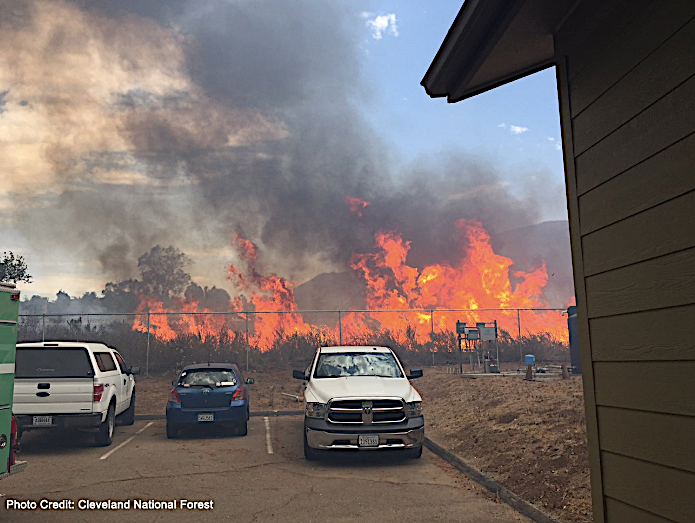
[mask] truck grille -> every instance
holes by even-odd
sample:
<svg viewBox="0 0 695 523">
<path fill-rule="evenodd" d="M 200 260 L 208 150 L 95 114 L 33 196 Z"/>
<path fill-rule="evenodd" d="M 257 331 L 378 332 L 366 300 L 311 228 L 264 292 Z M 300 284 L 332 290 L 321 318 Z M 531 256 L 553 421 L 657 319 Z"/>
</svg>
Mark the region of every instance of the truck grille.
<svg viewBox="0 0 695 523">
<path fill-rule="evenodd" d="M 378 399 L 366 398 L 364 399 L 358 399 L 334 400 L 329 403 L 327 415 L 327 421 L 339 424 L 353 424 L 357 425 L 370 424 L 382 424 L 399 423 L 406 420 L 405 406 L 401 399 L 390 398 Z"/>
</svg>

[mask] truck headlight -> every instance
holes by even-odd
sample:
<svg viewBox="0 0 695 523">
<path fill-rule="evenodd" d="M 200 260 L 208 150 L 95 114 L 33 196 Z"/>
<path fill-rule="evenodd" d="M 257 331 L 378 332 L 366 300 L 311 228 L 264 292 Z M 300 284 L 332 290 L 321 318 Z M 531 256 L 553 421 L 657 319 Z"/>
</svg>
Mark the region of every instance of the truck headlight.
<svg viewBox="0 0 695 523">
<path fill-rule="evenodd" d="M 326 404 L 315 402 L 307 402 L 306 407 L 306 416 L 312 418 L 317 418 L 324 419 L 326 412 Z"/>
<path fill-rule="evenodd" d="M 422 406 L 420 400 L 415 402 L 411 402 L 406 404 L 406 408 L 407 414 L 409 418 L 421 416 L 422 414 Z"/>
</svg>

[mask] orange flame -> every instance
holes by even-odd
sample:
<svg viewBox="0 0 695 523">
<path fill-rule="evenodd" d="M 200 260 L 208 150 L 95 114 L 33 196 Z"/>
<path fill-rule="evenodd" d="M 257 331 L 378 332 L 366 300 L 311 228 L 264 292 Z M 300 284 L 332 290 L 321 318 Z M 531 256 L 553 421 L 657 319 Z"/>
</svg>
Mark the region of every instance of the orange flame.
<svg viewBox="0 0 695 523">
<path fill-rule="evenodd" d="M 359 217 L 363 217 L 363 212 L 370 204 L 370 202 L 354 197 L 349 196 L 345 196 L 345 201 L 348 203 L 350 212 L 355 215 Z"/>
<path fill-rule="evenodd" d="M 312 330 L 311 326 L 305 322 L 299 313 L 271 313 L 275 311 L 295 311 L 297 308 L 294 297 L 294 287 L 293 283 L 275 274 L 271 274 L 267 276 L 262 275 L 256 270 L 257 248 L 253 243 L 235 234 L 232 245 L 240 251 L 243 268 L 230 263 L 228 278 L 251 302 L 255 310 L 265 312 L 256 316 L 253 324 L 255 333 L 250 338 L 253 344 L 264 350 L 268 350 L 279 333 L 288 333 L 309 334 Z M 238 310 L 243 309 L 241 299 L 237 298 L 233 303 L 234 307 Z"/>
<path fill-rule="evenodd" d="M 460 262 L 456 265 L 436 264 L 419 269 L 406 264 L 411 244 L 394 231 L 380 231 L 375 235 L 376 253 L 353 253 L 350 263 L 351 268 L 360 274 L 366 287 L 367 310 L 375 311 L 366 314 L 347 313 L 342 316 L 342 332 L 346 340 L 387 328 L 403 344 L 428 342 L 433 331 L 453 331 L 457 319 L 472 323 L 496 319 L 500 328 L 515 336 L 519 330 L 517 309 L 547 308 L 544 292 L 548 279 L 545 261 L 535 269 L 528 272 L 513 270 L 513 260 L 495 253 L 492 248 L 489 235 L 479 221 L 459 220 L 456 225 L 464 239 L 465 249 Z M 228 278 L 240 294 L 230 305 L 233 310 L 256 310 L 258 314 L 251 313 L 249 342 L 263 351 L 270 349 L 277 338 L 284 335 L 316 333 L 318 329 L 307 323 L 297 310 L 292 282 L 275 274 L 263 275 L 256 268 L 258 250 L 256 244 L 236 234 L 231 245 L 239 252 L 240 261 L 228 266 Z M 179 334 L 192 334 L 204 339 L 226 332 L 232 340 L 236 334 L 226 326 L 225 316 L 188 315 L 172 316 L 152 314 L 150 318 L 150 332 L 162 340 L 173 340 Z M 557 311 L 524 311 L 521 315 L 521 333 L 549 333 L 559 340 L 567 342 L 568 337 L 566 319 Z M 138 312 L 164 312 L 163 303 L 151 297 L 143 297 Z M 194 301 L 175 300 L 171 307 L 186 312 L 206 312 Z M 436 309 L 491 309 L 505 308 L 511 311 L 447 312 Z M 324 338 L 338 338 L 337 320 L 335 325 L 318 333 Z M 146 315 L 140 315 L 132 328 L 146 333 Z M 393 312 L 394 309 L 422 309 L 422 312 Z"/>
</svg>

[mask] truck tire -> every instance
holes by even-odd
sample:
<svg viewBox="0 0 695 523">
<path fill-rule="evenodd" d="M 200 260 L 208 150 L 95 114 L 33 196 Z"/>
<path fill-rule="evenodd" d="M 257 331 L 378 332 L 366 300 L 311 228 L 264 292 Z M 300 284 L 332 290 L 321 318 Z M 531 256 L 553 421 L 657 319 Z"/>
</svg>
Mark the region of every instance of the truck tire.
<svg viewBox="0 0 695 523">
<path fill-rule="evenodd" d="M 304 456 L 307 461 L 317 461 L 320 457 L 320 450 L 309 447 L 306 436 L 306 430 L 304 433 Z"/>
<path fill-rule="evenodd" d="M 419 459 L 422 455 L 422 446 L 421 446 L 417 448 L 407 449 L 403 451 L 405 453 L 404 457 L 408 459 Z"/>
<path fill-rule="evenodd" d="M 135 413 L 136 397 L 135 390 L 133 390 L 129 407 L 120 415 L 120 422 L 124 425 L 133 425 L 135 421 Z"/>
<path fill-rule="evenodd" d="M 113 436 L 115 427 L 115 407 L 113 402 L 111 402 L 108 409 L 105 421 L 100 425 L 99 430 L 96 434 L 95 439 L 97 446 L 110 446 L 113 440 Z"/>
</svg>

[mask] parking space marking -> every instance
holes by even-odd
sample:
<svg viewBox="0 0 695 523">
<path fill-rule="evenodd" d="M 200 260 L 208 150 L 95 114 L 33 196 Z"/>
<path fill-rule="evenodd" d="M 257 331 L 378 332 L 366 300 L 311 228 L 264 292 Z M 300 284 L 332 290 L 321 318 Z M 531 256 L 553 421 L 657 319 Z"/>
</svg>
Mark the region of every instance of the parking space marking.
<svg viewBox="0 0 695 523">
<path fill-rule="evenodd" d="M 150 422 L 140 429 L 132 436 L 119 445 L 109 451 L 105 454 L 100 457 L 99 460 L 104 460 L 106 459 L 115 452 L 127 444 L 146 429 L 155 423 L 154 422 Z"/>
<path fill-rule="evenodd" d="M 270 426 L 269 419 L 266 415 L 263 419 L 264 421 L 266 432 L 266 443 L 267 453 L 272 455 L 273 451 L 270 433 Z"/>
</svg>

